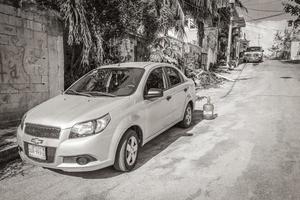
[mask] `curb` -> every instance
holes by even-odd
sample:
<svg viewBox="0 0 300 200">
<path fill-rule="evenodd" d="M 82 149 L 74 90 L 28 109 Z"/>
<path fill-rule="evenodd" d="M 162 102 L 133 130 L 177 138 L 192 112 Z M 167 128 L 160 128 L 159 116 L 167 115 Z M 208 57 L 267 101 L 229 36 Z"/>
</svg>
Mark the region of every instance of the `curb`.
<svg viewBox="0 0 300 200">
<path fill-rule="evenodd" d="M 226 98 L 232 91 L 234 87 L 237 82 L 237 79 L 240 77 L 247 65 L 247 63 L 242 63 L 244 64 L 241 64 L 237 67 L 235 68 L 237 68 L 241 67 L 241 71 L 238 73 L 236 75 L 233 82 L 232 83 L 231 87 L 230 88 L 224 95 L 219 98 L 221 99 Z"/>
<path fill-rule="evenodd" d="M 14 145 L 0 151 L 0 165 L 5 164 L 9 163 L 8 162 L 16 159 L 19 158 L 18 147 L 15 143 Z"/>
</svg>

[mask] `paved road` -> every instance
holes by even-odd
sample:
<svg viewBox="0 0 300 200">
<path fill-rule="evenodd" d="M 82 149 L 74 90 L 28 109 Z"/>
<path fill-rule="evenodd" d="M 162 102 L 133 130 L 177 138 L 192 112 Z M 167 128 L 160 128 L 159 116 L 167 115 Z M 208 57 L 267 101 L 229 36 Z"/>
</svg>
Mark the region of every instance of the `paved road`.
<svg viewBox="0 0 300 200">
<path fill-rule="evenodd" d="M 188 131 L 177 128 L 172 128 L 145 146 L 141 155 L 139 164 L 136 170 L 130 173 L 119 173 L 110 168 L 88 173 L 63 173 L 35 167 L 24 166 L 24 172 L 14 177 L 0 181 L 0 199 L 101 199 L 109 199 L 113 200 L 132 199 L 191 200 L 195 199 L 254 200 L 275 200 L 300 199 L 300 119 L 299 115 L 300 107 L 300 65 L 291 64 L 274 61 L 267 61 L 259 65 L 247 64 L 230 91 L 224 91 L 221 98 L 216 103 L 218 118 L 212 121 L 203 121 L 197 116 L 195 120 L 195 126 Z"/>
</svg>

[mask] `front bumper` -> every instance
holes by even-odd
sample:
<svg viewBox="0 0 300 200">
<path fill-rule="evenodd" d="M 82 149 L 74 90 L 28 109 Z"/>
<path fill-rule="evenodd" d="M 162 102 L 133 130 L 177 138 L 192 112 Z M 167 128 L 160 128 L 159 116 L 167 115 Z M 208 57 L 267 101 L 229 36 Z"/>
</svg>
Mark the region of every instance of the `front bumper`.
<svg viewBox="0 0 300 200">
<path fill-rule="evenodd" d="M 250 56 L 252 57 L 248 56 L 250 57 L 245 57 L 244 60 L 248 62 L 258 62 L 262 61 L 262 57 L 260 56 Z"/>
<path fill-rule="evenodd" d="M 22 159 L 23 160 L 35 165 L 47 168 L 59 169 L 65 171 L 73 172 L 78 171 L 91 171 L 103 168 L 112 165 L 114 161 L 109 155 L 112 134 L 107 133 L 111 130 L 105 130 L 98 134 L 91 136 L 81 138 L 69 139 L 70 129 L 65 129 L 61 130 L 59 139 L 44 138 L 32 136 L 27 134 L 19 127 L 17 131 L 17 139 L 20 149 L 19 153 Z M 40 145 L 41 146 L 46 147 L 46 162 L 35 158 L 30 157 L 27 152 L 26 144 L 36 144 L 32 141 L 37 138 L 43 142 Z M 90 162 L 85 165 L 80 165 L 75 162 L 64 162 L 64 158 L 69 157 L 75 157 L 82 155 L 88 155 L 96 159 Z M 51 148 L 51 155 L 47 150 Z M 49 157 L 53 155 L 53 159 Z"/>
</svg>

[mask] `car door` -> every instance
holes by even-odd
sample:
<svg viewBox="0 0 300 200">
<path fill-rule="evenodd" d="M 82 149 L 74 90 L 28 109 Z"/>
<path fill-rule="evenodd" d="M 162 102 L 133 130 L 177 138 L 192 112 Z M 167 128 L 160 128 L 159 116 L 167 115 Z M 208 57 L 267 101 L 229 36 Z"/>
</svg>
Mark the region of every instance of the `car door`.
<svg viewBox="0 0 300 200">
<path fill-rule="evenodd" d="M 182 119 L 184 110 L 185 108 L 185 104 L 188 87 L 185 83 L 184 85 L 184 79 L 178 70 L 178 69 L 171 67 L 165 67 L 165 70 L 168 81 L 168 95 L 171 96 L 172 114 L 172 122 L 176 122 Z"/>
<path fill-rule="evenodd" d="M 150 88 L 163 89 L 164 93 L 163 97 L 152 99 L 144 99 L 144 106 L 146 118 L 146 125 L 145 123 L 146 129 L 145 134 L 146 140 L 154 136 L 163 129 L 167 127 L 170 123 L 172 120 L 171 113 L 172 115 L 172 106 L 169 99 L 168 95 L 165 91 L 167 87 L 167 80 L 164 74 L 162 67 L 159 67 L 154 69 L 150 72 L 145 84 L 144 91 L 145 95 Z"/>
</svg>

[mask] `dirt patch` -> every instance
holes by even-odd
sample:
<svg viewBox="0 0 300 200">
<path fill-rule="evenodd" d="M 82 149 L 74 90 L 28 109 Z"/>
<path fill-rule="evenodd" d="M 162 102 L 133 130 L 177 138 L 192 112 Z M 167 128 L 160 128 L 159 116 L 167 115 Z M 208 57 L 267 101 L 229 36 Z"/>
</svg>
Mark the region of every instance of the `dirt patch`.
<svg viewBox="0 0 300 200">
<path fill-rule="evenodd" d="M 12 161 L 8 163 L 0 165 L 0 181 L 6 178 L 12 177 L 18 174 L 23 173 L 23 163 L 21 159 L 17 159 L 17 160 Z"/>
<path fill-rule="evenodd" d="M 198 160 L 194 160 L 193 163 L 198 167 L 208 167 L 213 164 L 215 160 L 216 160 L 221 156 L 239 146 L 234 142 L 230 140 L 226 140 L 216 144 L 216 146 L 212 150 Z"/>
</svg>

